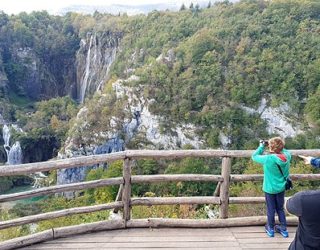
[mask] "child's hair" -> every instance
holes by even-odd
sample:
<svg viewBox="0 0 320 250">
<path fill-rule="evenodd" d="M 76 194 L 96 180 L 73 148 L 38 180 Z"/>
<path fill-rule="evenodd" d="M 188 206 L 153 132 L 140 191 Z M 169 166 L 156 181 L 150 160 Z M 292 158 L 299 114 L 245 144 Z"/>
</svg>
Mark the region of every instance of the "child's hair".
<svg viewBox="0 0 320 250">
<path fill-rule="evenodd" d="M 269 149 L 274 152 L 276 153 L 280 153 L 284 147 L 285 143 L 283 139 L 280 137 L 274 137 L 270 139 L 269 139 L 268 143 L 269 145 Z"/>
</svg>

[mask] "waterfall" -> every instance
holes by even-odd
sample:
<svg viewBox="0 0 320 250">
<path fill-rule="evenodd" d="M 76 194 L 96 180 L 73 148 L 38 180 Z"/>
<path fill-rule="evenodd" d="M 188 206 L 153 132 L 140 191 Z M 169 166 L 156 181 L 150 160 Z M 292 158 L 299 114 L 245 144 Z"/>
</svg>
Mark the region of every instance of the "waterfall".
<svg viewBox="0 0 320 250">
<path fill-rule="evenodd" d="M 22 162 L 22 150 L 19 141 L 16 141 L 11 148 L 9 152 L 8 157 L 7 164 L 11 165 L 15 165 L 23 163 Z"/>
<path fill-rule="evenodd" d="M 7 158 L 8 159 L 10 148 L 10 144 L 9 146 L 10 140 L 10 138 L 11 136 L 9 127 L 5 124 L 3 127 L 3 134 L 4 144 L 4 148 L 6 152 Z"/>
<path fill-rule="evenodd" d="M 86 59 L 86 63 L 85 70 L 83 76 L 81 80 L 80 87 L 81 87 L 80 92 L 80 103 L 83 103 L 85 96 L 86 91 L 88 83 L 88 80 L 90 72 L 91 54 L 91 49 L 93 38 L 93 37 L 91 34 L 89 46 Z"/>
<path fill-rule="evenodd" d="M 21 164 L 22 162 L 22 150 L 20 144 L 20 142 L 16 141 L 12 146 L 11 148 L 10 143 L 10 139 L 11 135 L 10 128 L 9 126 L 5 124 L 3 127 L 3 132 L 4 146 L 6 153 L 7 157 L 7 161 L 6 164 L 10 165 Z M 15 129 L 16 129 L 13 125 L 12 127 Z"/>
<path fill-rule="evenodd" d="M 122 34 L 120 33 L 106 32 L 102 34 L 93 33 L 95 34 L 88 33 L 86 39 L 82 39 L 80 44 L 80 48 L 77 54 L 77 59 L 76 63 L 77 67 L 77 98 L 81 104 L 83 103 L 86 96 L 94 94 L 97 90 L 101 90 L 109 78 L 110 68 L 114 61 L 117 53 L 119 44 Z"/>
<path fill-rule="evenodd" d="M 4 146 L 6 153 L 7 157 L 7 161 L 6 164 L 9 165 L 15 165 L 22 164 L 23 156 L 21 146 L 19 141 L 14 142 L 12 146 L 10 146 L 11 130 L 12 127 L 14 130 L 22 132 L 22 129 L 20 128 L 16 125 L 9 125 L 4 124 L 3 128 L 3 132 Z M 29 175 L 34 181 L 32 188 L 38 188 L 42 187 L 47 178 L 48 177 L 41 172 L 37 172 Z M 1 114 L 0 117 L 1 119 Z"/>
<path fill-rule="evenodd" d="M 0 113 L 0 124 L 4 124 L 5 122 L 2 115 Z"/>
</svg>

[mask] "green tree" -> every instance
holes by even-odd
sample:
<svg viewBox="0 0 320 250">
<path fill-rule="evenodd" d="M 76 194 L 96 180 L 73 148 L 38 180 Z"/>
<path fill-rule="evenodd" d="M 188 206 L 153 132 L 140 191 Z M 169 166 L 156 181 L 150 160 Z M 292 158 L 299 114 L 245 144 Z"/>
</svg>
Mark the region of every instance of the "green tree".
<svg viewBox="0 0 320 250">
<path fill-rule="evenodd" d="M 186 8 L 184 4 L 185 3 L 183 3 L 180 8 L 180 11 L 182 11 L 186 10 Z"/>
</svg>

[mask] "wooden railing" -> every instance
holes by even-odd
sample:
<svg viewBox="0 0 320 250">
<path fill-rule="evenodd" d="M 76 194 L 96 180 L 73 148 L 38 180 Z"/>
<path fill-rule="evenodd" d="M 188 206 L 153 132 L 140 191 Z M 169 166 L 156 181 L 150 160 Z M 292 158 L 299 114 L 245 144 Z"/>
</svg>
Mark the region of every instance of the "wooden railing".
<svg viewBox="0 0 320 250">
<path fill-rule="evenodd" d="M 121 185 L 121 191 L 118 195 L 119 200 L 106 204 L 74 208 L 34 215 L 0 222 L 0 230 L 3 229 L 76 214 L 88 213 L 106 210 L 123 210 L 123 218 L 119 220 L 113 220 L 60 228 L 56 228 L 35 234 L 10 240 L 0 243 L 0 249 L 11 249 L 43 241 L 76 234 L 100 230 L 142 227 L 220 227 L 254 225 L 263 225 L 266 220 L 265 216 L 259 216 L 232 218 L 228 218 L 228 210 L 229 204 L 253 204 L 264 203 L 264 197 L 229 197 L 230 182 L 261 181 L 264 177 L 258 174 L 252 175 L 231 175 L 231 157 L 250 157 L 253 151 L 247 150 L 190 150 L 158 151 L 144 150 L 142 151 L 125 151 L 111 154 L 87 156 L 53 161 L 16 165 L 0 166 L 0 176 L 10 176 L 26 174 L 37 172 L 78 167 L 123 160 L 123 177 L 113 178 L 40 188 L 29 191 L 4 195 L 0 195 L 0 202 L 4 202 L 57 193 L 116 185 Z M 180 159 L 188 157 L 200 157 L 211 158 L 222 157 L 221 175 L 186 174 L 182 175 L 131 175 L 132 163 L 138 159 Z M 213 196 L 183 197 L 131 197 L 131 184 L 138 183 L 176 182 L 180 181 L 217 182 L 219 188 L 218 197 Z M 169 219 L 159 218 L 131 219 L 131 207 L 138 205 L 175 205 L 177 204 L 214 204 L 220 206 L 219 219 Z M 292 180 L 320 180 L 320 174 L 291 174 Z M 292 155 L 305 155 L 320 156 L 320 150 L 291 150 Z M 297 223 L 297 219 L 289 216 L 288 223 Z"/>
</svg>

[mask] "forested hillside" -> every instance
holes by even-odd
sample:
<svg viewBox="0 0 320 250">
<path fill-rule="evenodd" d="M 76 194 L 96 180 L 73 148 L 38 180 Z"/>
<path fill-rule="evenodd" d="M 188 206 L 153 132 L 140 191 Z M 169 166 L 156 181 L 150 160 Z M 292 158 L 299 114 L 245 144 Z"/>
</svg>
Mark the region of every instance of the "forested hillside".
<svg viewBox="0 0 320 250">
<path fill-rule="evenodd" d="M 230 148 L 252 147 L 250 140 L 265 136 L 265 121 L 257 114 L 251 114 L 242 107 L 258 108 L 264 98 L 268 106 L 275 107 L 286 104 L 290 107 L 287 117 L 291 124 L 299 124 L 303 130 L 308 130 L 309 125 L 316 126 L 320 118 L 319 105 L 317 101 L 319 80 L 319 4 L 315 1 L 241 1 L 233 5 L 227 1 L 202 9 L 192 6 L 178 12 L 164 12 L 154 11 L 146 16 L 113 16 L 97 13 L 93 16 L 68 13 L 64 17 L 51 16 L 44 12 L 22 13 L 16 16 L 1 15 L 1 87 L 3 100 L 2 115 L 13 121 L 19 117 L 16 110 L 33 107 L 32 102 L 67 95 L 77 99 L 75 63 L 80 40 L 93 33 L 117 32 L 123 34 L 119 51 L 109 74 L 112 78 L 111 82 L 119 78 L 125 79 L 134 74 L 140 79 L 129 84 L 144 87 L 139 95 L 154 101 L 149 108 L 152 113 L 164 117 L 167 123 L 173 125 L 180 122 L 195 124 L 207 147 L 220 147 L 219 131 L 228 136 Z M 109 123 L 109 119 L 104 117 L 98 129 Z M 104 87 L 104 91 L 109 92 L 110 88 Z"/>
<path fill-rule="evenodd" d="M 302 1 L 286 4 L 282 1 L 275 1 L 271 4 L 261 1 L 245 1 L 233 6 L 223 4 L 215 8 L 198 13 L 182 13 L 187 17 L 179 16 L 178 20 L 167 30 L 173 30 L 177 27 L 182 27 L 175 32 L 167 33 L 170 38 L 168 45 L 159 42 L 167 36 L 161 33 L 155 33 L 169 17 L 155 13 L 153 17 L 158 19 L 155 23 L 160 24 L 152 33 L 147 24 L 143 33 L 150 32 L 148 37 L 155 37 L 161 47 L 168 46 L 180 37 L 180 42 L 176 46 L 177 61 L 171 67 L 166 65 L 158 65 L 142 72 L 142 78 L 145 84 L 159 90 L 152 97 L 157 100 L 158 112 L 170 114 L 175 118 L 197 123 L 206 130 L 208 144 L 214 147 L 209 139 L 214 138 L 211 131 L 215 129 L 224 129 L 226 134 L 231 134 L 233 144 L 242 147 L 247 140 L 261 135 L 261 121 L 256 117 L 250 117 L 239 105 L 244 105 L 256 108 L 259 104 L 262 98 L 266 98 L 270 106 L 276 106 L 284 102 L 288 103 L 292 110 L 292 114 L 296 114 L 300 117 L 310 114 L 315 122 L 320 118 L 316 116 L 314 99 L 319 83 L 315 77 L 320 74 L 318 70 L 319 60 L 319 36 L 315 35 L 319 20 L 319 9 L 314 6 Z M 187 37 L 183 37 L 184 25 L 188 27 Z M 140 43 L 147 42 L 147 38 L 142 38 Z M 157 78 L 151 80 L 148 75 Z M 169 76 L 160 78 L 164 75 Z"/>
<path fill-rule="evenodd" d="M 260 113 L 248 112 L 246 107 L 257 110 L 263 99 L 269 108 L 287 104 L 286 118 L 292 125 L 305 131 L 310 131 L 308 126 L 317 127 L 320 114 L 317 99 L 319 92 L 319 36 L 318 32 L 320 4 L 316 1 L 243 1 L 235 4 L 224 2 L 205 9 L 186 9 L 179 12 L 152 12 L 148 16 L 116 17 L 109 19 L 113 29 L 124 31 L 121 51 L 118 55 L 112 71 L 114 81 L 119 77 L 125 79 L 134 74 L 140 78 L 127 84 L 133 87 L 142 86 L 138 94 L 148 100 L 153 100 L 148 107 L 152 113 L 164 117 L 164 131 L 178 123 L 184 122 L 193 124 L 197 127 L 197 131 L 208 147 L 215 148 L 222 146 L 220 132 L 228 137 L 227 148 L 252 148 L 257 139 L 266 137 L 266 120 L 261 118 Z M 302 138 L 294 144 L 299 147 L 314 147 L 318 145 L 313 139 L 319 133 L 315 130 L 307 136 L 307 142 Z M 110 127 L 108 118 L 104 116 L 97 128 Z M 89 109 L 89 113 L 95 121 L 99 113 Z M 101 25 L 95 25 L 96 32 L 101 32 Z M 90 126 L 90 132 L 97 132 L 94 125 Z M 100 105 L 111 106 L 109 102 Z M 107 93 L 111 88 L 104 88 Z"/>
</svg>

